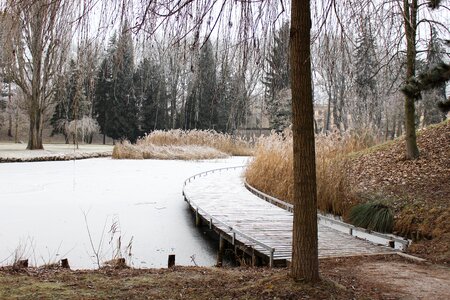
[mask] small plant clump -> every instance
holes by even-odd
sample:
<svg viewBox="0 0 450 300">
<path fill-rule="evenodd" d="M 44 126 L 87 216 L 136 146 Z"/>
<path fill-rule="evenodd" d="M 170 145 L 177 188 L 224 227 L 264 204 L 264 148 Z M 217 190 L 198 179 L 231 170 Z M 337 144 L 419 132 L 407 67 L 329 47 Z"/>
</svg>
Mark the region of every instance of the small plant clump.
<svg viewBox="0 0 450 300">
<path fill-rule="evenodd" d="M 253 143 L 242 138 L 233 135 L 220 133 L 212 130 L 182 130 L 179 129 L 167 131 L 157 130 L 137 140 L 136 144 L 132 144 L 126 141 L 116 144 L 113 151 L 113 158 L 120 159 L 177 159 L 188 160 L 203 159 L 224 158 L 230 155 L 237 156 L 248 156 L 253 154 Z"/>
<path fill-rule="evenodd" d="M 364 204 L 359 204 L 352 207 L 349 213 L 348 219 L 350 223 L 356 226 L 383 233 L 392 233 L 394 222 L 393 214 L 389 207 L 385 205 L 378 203 L 362 203 Z"/>
</svg>

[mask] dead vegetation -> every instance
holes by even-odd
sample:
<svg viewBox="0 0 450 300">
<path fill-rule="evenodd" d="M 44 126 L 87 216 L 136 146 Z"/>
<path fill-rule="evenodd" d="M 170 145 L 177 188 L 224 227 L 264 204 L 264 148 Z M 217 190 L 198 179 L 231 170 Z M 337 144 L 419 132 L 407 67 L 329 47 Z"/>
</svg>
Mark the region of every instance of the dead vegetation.
<svg viewBox="0 0 450 300">
<path fill-rule="evenodd" d="M 136 144 L 132 144 L 127 141 L 122 142 L 115 145 L 113 153 L 113 158 L 118 159 L 173 159 L 190 160 L 205 159 L 224 158 L 228 156 L 245 156 L 252 155 L 253 151 L 251 143 L 242 138 L 227 134 L 220 133 L 210 130 L 191 130 L 187 131 L 181 130 L 173 130 L 167 131 L 157 130 L 137 140 Z"/>
<path fill-rule="evenodd" d="M 367 132 L 341 135 L 336 132 L 329 135 L 320 135 L 316 137 L 316 165 L 318 200 L 318 206 L 319 210 L 342 216 L 356 202 L 349 188 L 349 181 L 346 175 L 348 167 L 348 154 L 368 147 L 375 144 L 375 139 Z M 273 134 L 258 141 L 254 158 L 246 171 L 245 177 L 249 184 L 266 193 L 293 204 L 293 179 L 292 166 L 293 162 L 292 153 L 292 135 L 289 129 L 280 134 Z"/>
<path fill-rule="evenodd" d="M 318 209 L 324 212 L 329 212 L 346 217 L 351 207 L 359 203 L 380 203 L 389 207 L 394 212 L 394 233 L 413 239 L 415 243 L 409 248 L 411 252 L 435 261 L 446 263 L 450 262 L 450 208 L 448 198 L 450 193 L 450 121 L 441 123 L 418 132 L 418 144 L 422 154 L 417 160 L 406 160 L 404 152 L 405 143 L 403 138 L 381 144 L 375 145 L 376 140 L 370 134 L 318 136 L 316 145 L 318 200 Z M 254 159 L 247 171 L 246 178 L 251 185 L 269 194 L 292 203 L 292 142 L 289 133 L 282 136 L 271 136 L 259 142 Z"/>
<path fill-rule="evenodd" d="M 308 284 L 293 281 L 289 276 L 287 269 L 247 268 L 219 268 L 177 267 L 169 269 L 151 269 L 105 268 L 93 271 L 74 271 L 58 268 L 30 268 L 24 269 L 0 268 L 0 299 L 177 299 L 401 299 L 412 299 L 421 298 L 444 299 L 449 293 L 449 269 L 430 265 L 412 263 L 396 255 L 374 257 L 342 258 L 322 260 L 320 264 L 322 281 L 316 284 Z"/>
</svg>

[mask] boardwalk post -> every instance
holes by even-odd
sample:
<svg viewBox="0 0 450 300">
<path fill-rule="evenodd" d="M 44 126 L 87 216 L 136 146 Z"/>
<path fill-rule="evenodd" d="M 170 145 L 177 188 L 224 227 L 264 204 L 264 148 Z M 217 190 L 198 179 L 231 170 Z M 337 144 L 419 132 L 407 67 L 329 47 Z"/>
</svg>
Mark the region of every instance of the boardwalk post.
<svg viewBox="0 0 450 300">
<path fill-rule="evenodd" d="M 252 267 L 255 267 L 257 263 L 256 259 L 256 255 L 255 250 L 256 249 L 252 248 L 252 252 L 251 261 Z"/>
<path fill-rule="evenodd" d="M 198 210 L 198 206 L 196 209 L 195 218 L 195 223 L 196 227 L 200 227 L 202 224 L 201 218 Z"/>
<path fill-rule="evenodd" d="M 275 249 L 272 248 L 270 251 L 270 256 L 269 267 L 271 268 L 273 267 L 274 257 L 274 253 Z"/>
<path fill-rule="evenodd" d="M 225 239 L 224 239 L 222 234 L 220 234 L 219 241 L 219 247 L 217 259 L 217 267 L 222 267 L 223 263 L 223 257 L 225 245 Z"/>
<path fill-rule="evenodd" d="M 70 269 L 70 267 L 69 262 L 67 258 L 63 258 L 65 259 L 61 259 L 60 264 L 61 262 L 61 267 L 63 268 Z"/>
<path fill-rule="evenodd" d="M 170 254 L 168 257 L 168 268 L 171 268 L 175 266 L 175 254 Z"/>
</svg>

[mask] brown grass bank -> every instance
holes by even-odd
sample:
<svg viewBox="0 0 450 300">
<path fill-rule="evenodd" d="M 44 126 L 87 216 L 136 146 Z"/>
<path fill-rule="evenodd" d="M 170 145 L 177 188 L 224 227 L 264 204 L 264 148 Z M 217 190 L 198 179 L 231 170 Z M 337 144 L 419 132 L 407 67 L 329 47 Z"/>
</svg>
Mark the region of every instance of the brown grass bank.
<svg viewBox="0 0 450 300">
<path fill-rule="evenodd" d="M 418 160 L 406 160 L 404 154 L 404 138 L 376 145 L 374 138 L 367 134 L 319 136 L 316 143 L 318 199 L 318 207 L 320 211 L 346 216 L 352 206 L 359 203 L 378 202 L 388 206 L 394 213 L 394 233 L 407 237 L 416 241 L 410 248 L 411 252 L 434 261 L 450 263 L 450 205 L 449 201 L 450 189 L 450 122 L 446 121 L 418 132 L 418 144 L 422 154 Z M 271 136 L 259 142 L 254 159 L 247 171 L 246 178 L 250 184 L 268 194 L 292 203 L 293 182 L 292 177 L 292 137 L 288 134 Z"/>
</svg>

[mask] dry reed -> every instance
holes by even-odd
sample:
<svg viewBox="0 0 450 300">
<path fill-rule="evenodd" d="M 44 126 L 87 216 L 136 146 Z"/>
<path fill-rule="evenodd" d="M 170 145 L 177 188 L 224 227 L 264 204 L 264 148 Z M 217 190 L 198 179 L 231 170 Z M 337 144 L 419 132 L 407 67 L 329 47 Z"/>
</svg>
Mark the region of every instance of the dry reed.
<svg viewBox="0 0 450 300">
<path fill-rule="evenodd" d="M 347 171 L 348 157 L 349 153 L 361 150 L 373 145 L 375 141 L 372 135 L 367 132 L 359 134 L 355 133 L 340 134 L 339 132 L 334 132 L 328 135 L 316 135 L 316 165 L 318 204 L 318 210 L 339 215 L 343 215 L 355 201 L 348 180 Z M 245 176 L 248 183 L 258 189 L 266 193 L 293 204 L 293 168 L 292 135 L 290 129 L 280 134 L 272 133 L 269 137 L 262 138 L 258 141 L 255 156 L 247 169 Z"/>
<path fill-rule="evenodd" d="M 191 130 L 187 131 L 181 130 L 176 130 L 164 131 L 158 130 L 151 133 L 138 140 L 135 144 L 131 144 L 127 141 L 116 144 L 113 151 L 113 158 L 120 159 L 178 159 L 187 160 L 204 159 L 223 158 L 230 155 L 239 156 L 248 156 L 253 154 L 253 150 L 252 143 L 241 138 L 232 135 L 219 133 L 212 130 Z"/>
</svg>

